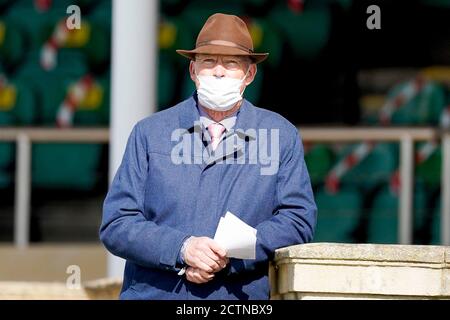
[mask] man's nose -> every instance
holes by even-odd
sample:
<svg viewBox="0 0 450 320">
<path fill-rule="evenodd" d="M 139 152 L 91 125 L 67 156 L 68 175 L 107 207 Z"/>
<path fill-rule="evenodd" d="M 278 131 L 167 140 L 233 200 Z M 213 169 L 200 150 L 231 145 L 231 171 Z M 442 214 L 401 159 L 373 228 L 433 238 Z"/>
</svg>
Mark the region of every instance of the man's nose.
<svg viewBox="0 0 450 320">
<path fill-rule="evenodd" d="M 213 71 L 213 75 L 216 77 L 224 77 L 225 75 L 225 71 L 226 71 L 224 67 L 220 64 L 218 64 L 214 67 Z"/>
</svg>

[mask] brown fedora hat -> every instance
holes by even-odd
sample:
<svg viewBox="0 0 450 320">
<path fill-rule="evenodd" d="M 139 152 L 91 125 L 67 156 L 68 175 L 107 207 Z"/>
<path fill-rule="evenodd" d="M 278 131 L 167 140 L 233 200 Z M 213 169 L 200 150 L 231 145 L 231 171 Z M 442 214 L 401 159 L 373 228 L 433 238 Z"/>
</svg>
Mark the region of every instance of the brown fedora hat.
<svg viewBox="0 0 450 320">
<path fill-rule="evenodd" d="M 176 52 L 192 60 L 194 60 L 196 54 L 238 55 L 250 57 L 255 64 L 267 59 L 268 53 L 253 53 L 253 42 L 247 27 L 244 21 L 235 15 L 229 15 L 220 13 L 216 13 L 209 17 L 200 31 L 196 41 L 196 48 L 192 50 L 176 50 Z"/>
</svg>

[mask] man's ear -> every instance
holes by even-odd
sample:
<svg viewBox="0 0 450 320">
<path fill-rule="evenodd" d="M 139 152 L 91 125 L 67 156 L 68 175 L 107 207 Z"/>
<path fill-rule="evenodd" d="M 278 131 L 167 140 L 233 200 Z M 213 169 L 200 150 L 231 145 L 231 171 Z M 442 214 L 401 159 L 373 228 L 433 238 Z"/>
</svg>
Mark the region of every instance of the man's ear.
<svg viewBox="0 0 450 320">
<path fill-rule="evenodd" d="M 191 80 L 195 83 L 195 84 L 198 89 L 198 84 L 197 79 L 195 73 L 195 62 L 192 60 L 191 59 L 189 66 L 189 71 Z"/>
<path fill-rule="evenodd" d="M 195 81 L 196 77 L 195 79 L 195 70 L 194 61 L 192 60 L 190 60 L 189 68 L 190 76 L 193 81 Z"/>
<path fill-rule="evenodd" d="M 247 76 L 245 80 L 245 82 L 246 86 L 247 86 L 252 83 L 257 73 L 257 68 L 256 64 L 252 63 L 249 68 Z"/>
</svg>

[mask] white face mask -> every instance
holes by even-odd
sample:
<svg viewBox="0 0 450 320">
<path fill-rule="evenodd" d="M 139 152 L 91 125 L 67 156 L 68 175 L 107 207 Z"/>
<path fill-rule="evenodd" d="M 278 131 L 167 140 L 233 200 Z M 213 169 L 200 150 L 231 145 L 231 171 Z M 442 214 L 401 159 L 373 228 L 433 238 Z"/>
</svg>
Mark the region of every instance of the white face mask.
<svg viewBox="0 0 450 320">
<path fill-rule="evenodd" d="M 243 79 L 238 79 L 227 77 L 220 77 L 200 75 L 195 74 L 200 84 L 197 90 L 198 99 L 201 105 L 215 111 L 226 111 L 232 109 L 236 103 L 242 100 L 241 87 L 247 75 L 248 71 L 247 72 Z"/>
</svg>

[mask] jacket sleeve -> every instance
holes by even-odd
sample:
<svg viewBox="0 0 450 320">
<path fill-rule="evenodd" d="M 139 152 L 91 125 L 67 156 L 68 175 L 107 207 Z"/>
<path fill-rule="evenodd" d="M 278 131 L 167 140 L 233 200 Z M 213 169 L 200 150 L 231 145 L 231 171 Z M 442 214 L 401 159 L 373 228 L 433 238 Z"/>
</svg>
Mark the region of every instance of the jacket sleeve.
<svg viewBox="0 0 450 320">
<path fill-rule="evenodd" d="M 100 229 L 100 239 L 105 246 L 112 254 L 146 267 L 177 271 L 177 258 L 183 241 L 188 237 L 187 233 L 165 226 L 160 226 L 146 219 L 144 215 L 144 206 L 145 184 L 148 172 L 148 156 L 145 139 L 140 134 L 139 122 L 133 129 L 128 140 L 124 156 L 121 164 L 113 180 L 104 202 L 102 223 Z"/>
<path fill-rule="evenodd" d="M 258 265 L 262 265 L 267 266 L 267 262 L 273 258 L 276 249 L 288 246 L 310 242 L 313 238 L 317 216 L 317 208 L 315 203 L 308 172 L 304 159 L 304 154 L 302 142 L 297 129 L 290 135 L 291 139 L 281 159 L 277 180 L 277 206 L 271 219 L 264 221 L 257 226 L 256 260 L 250 260 L 230 259 L 230 263 L 229 274 L 237 274 L 242 272 L 255 270 Z"/>
</svg>

